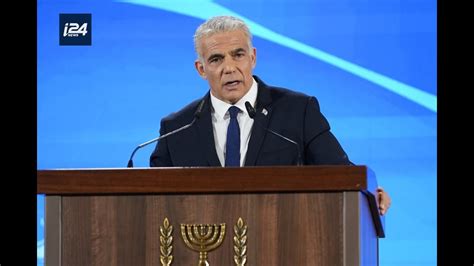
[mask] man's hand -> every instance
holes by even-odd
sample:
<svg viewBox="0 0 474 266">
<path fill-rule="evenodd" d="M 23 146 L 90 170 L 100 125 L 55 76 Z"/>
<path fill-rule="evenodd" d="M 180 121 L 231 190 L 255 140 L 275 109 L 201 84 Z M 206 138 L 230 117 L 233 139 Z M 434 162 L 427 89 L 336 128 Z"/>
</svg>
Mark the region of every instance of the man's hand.
<svg viewBox="0 0 474 266">
<path fill-rule="evenodd" d="M 377 198 L 379 209 L 380 214 L 382 215 L 386 214 L 386 213 L 390 207 L 391 203 L 391 199 L 389 195 L 384 190 L 382 187 L 378 187 L 377 190 Z"/>
</svg>

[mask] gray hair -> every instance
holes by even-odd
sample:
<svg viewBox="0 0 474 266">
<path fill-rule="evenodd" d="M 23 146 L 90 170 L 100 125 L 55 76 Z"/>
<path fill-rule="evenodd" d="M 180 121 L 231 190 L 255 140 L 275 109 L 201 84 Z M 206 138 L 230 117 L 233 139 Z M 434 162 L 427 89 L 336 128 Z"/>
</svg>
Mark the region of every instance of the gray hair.
<svg viewBox="0 0 474 266">
<path fill-rule="evenodd" d="M 194 47 L 200 61 L 203 62 L 203 60 L 200 49 L 200 42 L 203 37 L 207 37 L 212 35 L 216 33 L 228 32 L 238 30 L 242 30 L 246 37 L 247 37 L 249 49 L 253 48 L 252 47 L 252 35 L 244 21 L 238 18 L 231 16 L 216 16 L 209 19 L 198 27 L 194 35 Z"/>
</svg>

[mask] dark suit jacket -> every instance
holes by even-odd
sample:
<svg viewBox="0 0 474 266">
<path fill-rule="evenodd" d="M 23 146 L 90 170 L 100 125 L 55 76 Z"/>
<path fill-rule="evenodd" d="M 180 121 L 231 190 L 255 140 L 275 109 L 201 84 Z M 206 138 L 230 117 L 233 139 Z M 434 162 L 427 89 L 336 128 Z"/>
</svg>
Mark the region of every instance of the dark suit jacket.
<svg viewBox="0 0 474 266">
<path fill-rule="evenodd" d="M 325 117 L 321 114 L 318 102 L 315 97 L 311 97 L 300 93 L 267 85 L 255 75 L 254 77 L 258 84 L 257 102 L 255 107 L 257 111 L 248 146 L 247 154 L 245 160 L 245 166 L 282 165 L 296 165 L 298 159 L 296 146 L 264 130 L 267 128 L 295 141 L 299 144 L 304 164 L 313 165 L 332 164 L 351 164 L 346 154 L 335 137 L 330 131 L 330 127 Z M 150 166 L 154 167 L 173 166 L 221 166 L 216 152 L 211 119 L 211 104 L 209 92 L 204 96 L 205 102 L 200 117 L 191 127 L 165 138 L 158 143 L 150 158 Z M 201 99 L 193 102 L 177 112 L 162 119 L 160 133 L 162 135 L 185 125 L 192 121 L 197 107 Z"/>
</svg>

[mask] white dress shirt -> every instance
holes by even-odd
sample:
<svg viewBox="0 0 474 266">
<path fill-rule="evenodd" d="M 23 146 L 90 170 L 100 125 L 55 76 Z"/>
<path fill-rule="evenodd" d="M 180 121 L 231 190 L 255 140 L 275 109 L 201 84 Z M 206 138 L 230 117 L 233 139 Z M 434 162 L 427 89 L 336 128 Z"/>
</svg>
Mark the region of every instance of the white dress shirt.
<svg viewBox="0 0 474 266">
<path fill-rule="evenodd" d="M 222 166 L 225 166 L 225 160 L 227 129 L 230 121 L 230 117 L 228 110 L 232 105 L 221 100 L 212 95 L 212 91 L 211 90 L 212 117 L 212 121 L 216 152 Z M 250 90 L 234 105 L 242 111 L 238 113 L 237 118 L 240 130 L 240 166 L 243 166 L 245 161 L 251 131 L 254 120 L 250 118 L 245 106 L 245 102 L 249 101 L 254 107 L 257 99 L 258 86 L 256 81 L 252 78 L 253 81 Z"/>
</svg>

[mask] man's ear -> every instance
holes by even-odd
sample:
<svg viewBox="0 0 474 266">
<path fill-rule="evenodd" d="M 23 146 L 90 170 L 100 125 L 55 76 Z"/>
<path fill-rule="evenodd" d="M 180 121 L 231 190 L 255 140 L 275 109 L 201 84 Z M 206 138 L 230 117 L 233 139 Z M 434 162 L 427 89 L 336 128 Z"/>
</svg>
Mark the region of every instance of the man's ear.
<svg viewBox="0 0 474 266">
<path fill-rule="evenodd" d="M 207 76 L 204 70 L 204 66 L 200 60 L 196 60 L 195 63 L 195 67 L 198 73 L 203 79 L 207 79 Z"/>
</svg>

